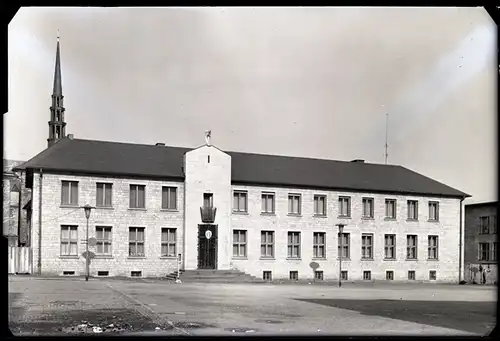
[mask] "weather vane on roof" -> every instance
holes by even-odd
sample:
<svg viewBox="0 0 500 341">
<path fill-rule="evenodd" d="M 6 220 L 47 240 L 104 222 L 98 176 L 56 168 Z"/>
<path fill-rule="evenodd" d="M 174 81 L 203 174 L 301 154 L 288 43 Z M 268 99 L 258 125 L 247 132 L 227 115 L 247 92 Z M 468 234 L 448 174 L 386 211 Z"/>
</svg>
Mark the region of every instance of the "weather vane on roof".
<svg viewBox="0 0 500 341">
<path fill-rule="evenodd" d="M 209 146 L 210 146 L 211 130 L 207 130 L 209 131 L 205 131 L 205 135 L 206 145 Z"/>
<path fill-rule="evenodd" d="M 60 38 L 59 29 L 57 29 L 57 40 L 58 42 Z"/>
</svg>

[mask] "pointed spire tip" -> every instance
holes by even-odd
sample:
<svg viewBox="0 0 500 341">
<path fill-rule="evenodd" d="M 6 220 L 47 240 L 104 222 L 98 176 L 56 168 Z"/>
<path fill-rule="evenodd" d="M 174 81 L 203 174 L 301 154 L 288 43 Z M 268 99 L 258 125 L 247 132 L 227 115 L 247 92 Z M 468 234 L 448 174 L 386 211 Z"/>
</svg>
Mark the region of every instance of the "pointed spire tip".
<svg viewBox="0 0 500 341">
<path fill-rule="evenodd" d="M 59 29 L 57 31 L 57 42 L 59 42 L 60 38 Z"/>
</svg>

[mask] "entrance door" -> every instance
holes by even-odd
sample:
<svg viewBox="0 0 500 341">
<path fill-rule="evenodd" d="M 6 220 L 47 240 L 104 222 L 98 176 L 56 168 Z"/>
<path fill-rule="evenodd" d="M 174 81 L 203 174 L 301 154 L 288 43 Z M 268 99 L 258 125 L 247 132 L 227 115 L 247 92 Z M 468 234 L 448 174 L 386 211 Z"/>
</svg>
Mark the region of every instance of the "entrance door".
<svg viewBox="0 0 500 341">
<path fill-rule="evenodd" d="M 217 261 L 217 225 L 208 224 L 199 225 L 198 242 L 198 269 L 216 269 Z M 210 238 L 207 238 L 207 231 L 210 231 L 211 235 Z"/>
</svg>

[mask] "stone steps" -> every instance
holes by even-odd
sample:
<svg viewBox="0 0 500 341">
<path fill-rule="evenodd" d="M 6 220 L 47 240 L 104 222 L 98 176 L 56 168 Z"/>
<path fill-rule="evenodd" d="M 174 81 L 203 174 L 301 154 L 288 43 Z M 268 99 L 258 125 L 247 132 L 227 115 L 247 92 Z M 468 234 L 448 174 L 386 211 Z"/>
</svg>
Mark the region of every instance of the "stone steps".
<svg viewBox="0 0 500 341">
<path fill-rule="evenodd" d="M 235 270 L 180 270 L 180 276 L 181 281 L 186 282 L 195 282 L 218 283 L 264 283 L 265 281 L 254 277 L 241 271 Z M 168 280 L 175 280 L 177 277 L 177 271 L 176 271 L 166 276 Z"/>
</svg>

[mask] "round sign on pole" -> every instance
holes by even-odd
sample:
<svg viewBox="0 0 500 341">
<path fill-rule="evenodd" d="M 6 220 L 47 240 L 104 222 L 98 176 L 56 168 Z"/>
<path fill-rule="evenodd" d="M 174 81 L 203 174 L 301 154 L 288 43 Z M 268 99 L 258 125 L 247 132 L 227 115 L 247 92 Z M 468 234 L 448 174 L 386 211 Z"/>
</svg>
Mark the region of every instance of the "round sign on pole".
<svg viewBox="0 0 500 341">
<path fill-rule="evenodd" d="M 205 237 L 208 239 L 210 239 L 212 236 L 212 232 L 209 230 L 208 229 L 205 233 Z"/>
<path fill-rule="evenodd" d="M 89 246 L 93 247 L 94 246 L 97 244 L 97 239 L 93 237 L 92 237 L 88 239 L 88 242 Z"/>
</svg>

